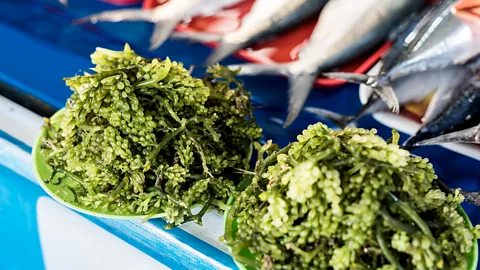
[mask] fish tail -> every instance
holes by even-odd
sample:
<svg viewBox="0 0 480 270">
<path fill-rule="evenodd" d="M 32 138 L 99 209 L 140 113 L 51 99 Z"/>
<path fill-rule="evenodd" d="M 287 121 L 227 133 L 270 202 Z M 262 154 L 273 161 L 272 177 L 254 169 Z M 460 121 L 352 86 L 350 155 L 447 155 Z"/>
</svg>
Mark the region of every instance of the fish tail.
<svg viewBox="0 0 480 270">
<path fill-rule="evenodd" d="M 371 87 L 374 91 L 388 106 L 394 113 L 398 113 L 400 108 L 399 102 L 393 89 L 390 84 L 387 80 L 383 80 L 381 76 L 372 76 L 364 74 L 360 74 L 340 72 L 328 72 L 322 74 L 323 76 L 334 79 L 344 80 L 351 83 L 362 84 L 366 85 Z"/>
<path fill-rule="evenodd" d="M 178 23 L 178 21 L 176 20 L 164 20 L 166 21 L 161 21 L 156 23 L 154 27 L 153 33 L 150 39 L 150 45 L 149 50 L 154 50 L 161 46 L 169 37 L 174 29 Z"/>
<path fill-rule="evenodd" d="M 318 76 L 317 71 L 312 73 L 288 74 L 289 86 L 289 100 L 288 115 L 286 120 L 284 124 L 284 128 L 287 127 L 295 121 L 302 109 L 310 93 L 312 87 Z"/>
<path fill-rule="evenodd" d="M 348 126 L 352 125 L 356 125 L 355 123 L 355 119 L 356 117 L 352 115 L 350 116 L 342 115 L 329 110 L 322 109 L 313 107 L 306 107 L 304 110 L 313 114 L 320 118 L 327 120 L 333 123 L 337 126 L 342 129 Z"/>
<path fill-rule="evenodd" d="M 213 53 L 208 57 L 206 61 L 206 65 L 211 65 L 219 62 L 225 58 L 231 55 L 237 51 L 244 47 L 245 43 L 235 43 L 225 42 L 221 41 L 220 43 L 219 41 L 218 47 L 214 49 Z"/>
</svg>

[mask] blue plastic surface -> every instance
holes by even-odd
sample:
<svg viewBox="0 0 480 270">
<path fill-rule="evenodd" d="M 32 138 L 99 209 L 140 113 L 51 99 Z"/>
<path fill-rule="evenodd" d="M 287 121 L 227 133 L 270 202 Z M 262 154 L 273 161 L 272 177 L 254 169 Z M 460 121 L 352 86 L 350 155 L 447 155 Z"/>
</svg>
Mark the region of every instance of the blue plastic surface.
<svg viewBox="0 0 480 270">
<path fill-rule="evenodd" d="M 169 57 L 174 60 L 181 61 L 187 66 L 191 64 L 200 65 L 209 53 L 210 49 L 202 45 L 170 40 L 157 50 L 152 52 L 145 50 L 148 46 L 148 39 L 153 26 L 147 23 L 102 23 L 91 28 L 73 24 L 71 20 L 112 6 L 93 0 L 69 0 L 70 6 L 67 11 L 55 0 L 32 1 L 22 0 L 2 0 L 0 4 L 0 35 L 2 39 L 0 47 L 0 80 L 34 96 L 57 108 L 62 107 L 71 92 L 64 85 L 61 79 L 74 74 L 91 66 L 88 57 L 97 46 L 115 49 L 121 49 L 126 40 L 140 54 L 150 57 Z M 286 115 L 287 93 L 287 82 L 285 78 L 261 76 L 253 78 L 241 78 L 251 92 L 255 103 L 266 107 L 255 110 L 256 117 L 265 132 L 265 139 L 272 139 L 282 145 L 294 140 L 300 131 L 319 120 L 304 111 L 295 123 L 285 130 L 281 127 Z M 429 158 L 441 179 L 450 187 L 460 187 L 466 190 L 480 190 L 480 175 L 476 169 L 480 162 L 439 147 L 424 147 L 413 153 Z M 348 85 L 339 88 L 326 90 L 318 89 L 313 91 L 306 105 L 321 107 L 345 114 L 351 114 L 360 108 L 357 86 Z M 154 243 L 146 243 L 144 236 L 129 240 L 155 258 L 162 261 L 162 256 Z M 368 116 L 358 124 L 365 128 L 376 128 L 381 136 L 386 138 L 390 137 L 390 130 Z M 127 239 L 128 225 L 121 222 L 99 221 Z M 480 209 L 465 204 L 465 209 L 474 224 L 480 223 Z M 0 169 L 0 188 L 16 178 Z M 202 250 L 204 242 L 198 243 L 179 232 L 174 232 L 175 237 L 193 244 Z M 209 250 L 210 246 L 206 245 L 204 254 L 218 254 L 216 250 Z M 240 63 L 239 59 L 229 58 L 223 63 Z M 233 267 L 228 258 L 219 257 L 225 264 Z M 8 247 L 0 243 L 0 254 Z M 156 226 L 161 227 L 164 223 L 155 221 Z M 6 224 L 0 224 L 0 230 Z M 36 196 L 32 190 L 31 196 Z M 27 197 L 31 194 L 26 191 Z"/>
</svg>

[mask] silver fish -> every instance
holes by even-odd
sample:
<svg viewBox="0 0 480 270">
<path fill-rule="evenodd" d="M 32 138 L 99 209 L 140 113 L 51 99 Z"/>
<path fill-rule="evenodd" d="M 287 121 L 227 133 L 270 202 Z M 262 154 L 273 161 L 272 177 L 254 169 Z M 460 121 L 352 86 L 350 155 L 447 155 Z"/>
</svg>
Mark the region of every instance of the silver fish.
<svg viewBox="0 0 480 270">
<path fill-rule="evenodd" d="M 423 141 L 440 136 L 444 134 L 472 127 L 480 123 L 480 85 L 478 85 L 478 76 L 471 79 L 466 79 L 463 85 L 454 89 L 448 93 L 442 95 L 439 90 L 430 103 L 429 108 L 431 111 L 428 117 L 419 130 L 404 143 L 404 148 L 412 148 L 422 144 Z"/>
<path fill-rule="evenodd" d="M 182 21 L 188 20 L 195 16 L 208 16 L 224 8 L 235 4 L 244 0 L 169 0 L 169 1 L 150 10 L 138 9 L 122 9 L 102 12 L 90 15 L 79 20 L 80 22 L 87 21 L 94 23 L 101 21 L 117 22 L 122 21 L 145 21 L 155 23 L 154 31 L 150 40 L 150 50 L 158 48 L 166 40 L 177 25 Z"/>
<path fill-rule="evenodd" d="M 284 126 L 290 125 L 296 119 L 306 100 L 316 79 L 320 73 L 338 66 L 355 58 L 373 48 L 383 41 L 396 26 L 411 13 L 417 11 L 424 5 L 424 1 L 414 0 L 336 0 L 327 2 L 321 13 L 315 28 L 308 43 L 302 50 L 297 61 L 283 64 L 248 64 L 231 66 L 231 68 L 241 68 L 240 75 L 270 74 L 282 74 L 287 75 L 290 83 L 289 94 L 289 114 Z M 391 90 L 380 94 L 387 101 L 395 103 L 395 96 Z"/>
<path fill-rule="evenodd" d="M 398 99 L 399 104 L 405 105 L 411 102 L 421 100 L 438 89 L 443 92 L 442 88 L 449 89 L 454 88 L 463 83 L 466 78 L 471 74 L 468 69 L 462 66 L 453 66 L 441 70 L 420 72 L 409 76 L 396 79 L 391 84 L 392 90 L 393 88 Z M 389 111 L 388 105 L 372 93 L 368 100 L 356 114 L 352 116 L 346 116 L 320 109 L 311 107 L 305 107 L 306 111 L 316 115 L 321 118 L 334 122 L 337 126 L 342 127 L 354 124 L 358 120 L 364 116 L 383 111 Z"/>
<path fill-rule="evenodd" d="M 437 145 L 441 144 L 450 143 L 463 143 L 480 144 L 480 125 L 476 126 L 462 130 L 446 134 L 433 138 L 421 141 L 415 144 L 415 146 Z"/>
<path fill-rule="evenodd" d="M 411 45 L 407 50 L 408 54 L 405 60 L 397 64 L 387 72 L 379 76 L 359 76 L 355 74 L 336 72 L 326 73 L 322 74 L 331 78 L 342 79 L 350 82 L 366 84 L 377 90 L 382 89 L 391 89 L 393 81 L 399 78 L 405 77 L 409 75 L 430 70 L 439 70 L 447 67 L 464 63 L 480 53 L 480 35 L 477 35 L 472 29 L 472 24 L 465 23 L 464 21 L 452 13 L 452 9 L 458 1 L 452 0 L 442 1 L 434 16 L 431 16 L 416 36 L 417 41 L 411 43 Z M 393 106 L 392 111 L 398 112 L 398 106 Z"/>
<path fill-rule="evenodd" d="M 199 33 L 178 33 L 173 37 L 180 38 L 184 38 L 204 42 L 215 41 L 219 43 L 218 46 L 206 61 L 206 65 L 217 63 L 235 52 L 260 40 L 283 32 L 303 21 L 317 14 L 328 0 L 256 0 L 253 5 L 250 11 L 242 20 L 241 26 L 236 30 L 223 35 Z"/>
<path fill-rule="evenodd" d="M 374 67 L 369 71 L 368 75 L 375 75 L 377 76 L 385 74 L 396 65 L 408 59 L 411 57 L 410 50 L 422 40 L 423 31 L 441 9 L 444 3 L 440 1 L 419 14 L 413 14 L 402 23 L 399 28 L 392 32 L 389 39 L 393 41 L 392 47 L 381 58 L 379 71 Z M 429 84 L 422 86 L 422 89 L 417 89 L 416 83 L 420 82 L 421 78 L 417 76 L 412 76 L 409 83 L 404 80 L 400 80 L 392 85 L 392 88 L 398 92 L 403 92 L 402 89 L 409 91 L 413 95 L 402 96 L 400 104 L 405 104 L 405 102 L 422 98 L 438 88 L 438 82 L 430 87 Z M 379 110 L 386 110 L 387 106 L 380 102 L 381 97 L 370 87 L 365 85 L 361 87 L 368 87 L 370 92 L 372 93 L 368 100 L 366 105 L 353 117 L 343 117 L 343 121 L 349 121 L 356 122 L 362 115 L 373 113 Z M 369 78 L 368 76 L 352 74 L 352 78 L 359 82 L 363 81 L 367 82 Z M 422 46 L 427 46 L 431 43 L 426 42 L 422 42 Z M 339 122 L 340 126 L 345 126 L 350 123 L 343 123 Z M 426 79 L 431 78 L 431 74 L 427 74 Z M 368 108 L 372 106 L 377 108 Z M 404 83 L 404 87 L 400 86 Z"/>
</svg>

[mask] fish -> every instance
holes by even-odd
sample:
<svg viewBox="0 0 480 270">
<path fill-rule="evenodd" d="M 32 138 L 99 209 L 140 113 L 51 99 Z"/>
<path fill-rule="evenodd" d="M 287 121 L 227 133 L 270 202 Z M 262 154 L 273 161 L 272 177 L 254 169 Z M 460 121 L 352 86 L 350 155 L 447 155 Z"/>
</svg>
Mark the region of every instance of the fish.
<svg viewBox="0 0 480 270">
<path fill-rule="evenodd" d="M 150 50 L 154 50 L 164 43 L 178 24 L 183 21 L 187 21 L 196 16 L 209 16 L 226 7 L 239 3 L 244 0 L 170 0 L 165 3 L 154 8 L 155 9 L 148 10 L 137 8 L 131 8 L 106 11 L 90 15 L 80 19 L 76 22 L 84 22 L 89 21 L 93 23 L 101 21 L 117 22 L 122 21 L 147 21 L 155 24 L 153 33 L 150 39 Z"/>
<path fill-rule="evenodd" d="M 389 38 L 393 43 L 389 50 L 382 57 L 378 64 L 367 73 L 371 76 L 374 74 L 378 76 L 386 73 L 397 64 L 408 58 L 410 45 L 418 43 L 420 35 L 423 29 L 435 15 L 437 10 L 441 8 L 441 2 L 434 4 L 429 8 L 421 12 L 413 14 L 405 20 L 399 28 L 392 32 Z M 403 93 L 398 104 L 402 105 L 408 102 L 421 99 L 432 92 L 438 87 L 438 83 L 432 81 L 434 85 L 430 86 L 419 82 L 429 78 L 435 80 L 435 74 L 428 73 L 410 77 L 409 79 L 403 79 L 393 83 L 392 87 L 394 91 Z M 371 87 L 364 85 L 371 94 L 366 103 L 359 112 L 352 116 L 342 116 L 338 114 L 325 112 L 325 114 L 323 109 L 319 111 L 309 107 L 307 111 L 312 113 L 315 111 L 317 115 L 324 115 L 324 118 L 332 120 L 340 127 L 345 127 L 356 122 L 363 116 L 380 111 L 385 111 L 389 108 L 381 101 L 381 97 Z M 368 81 L 368 76 L 358 75 L 352 76 L 353 78 L 358 77 L 357 81 L 363 79 Z M 402 92 L 404 91 L 413 91 L 411 92 Z M 418 88 L 421 84 L 422 88 Z"/>
<path fill-rule="evenodd" d="M 475 76 L 469 80 L 467 79 L 463 85 L 446 94 L 438 92 L 436 94 L 430 103 L 429 107 L 435 107 L 427 117 L 420 129 L 403 144 L 405 148 L 410 149 L 424 144 L 426 141 L 431 143 L 431 140 L 448 133 L 473 127 L 480 123 L 480 85 L 478 77 Z"/>
<path fill-rule="evenodd" d="M 416 57 L 418 53 L 431 50 L 436 47 L 438 43 L 444 40 L 444 35 L 435 33 L 438 29 L 440 24 L 448 29 L 452 28 L 450 24 L 457 26 L 457 21 L 450 23 L 440 19 L 446 13 L 450 14 L 450 7 L 456 2 L 452 0 L 444 0 L 434 5 L 418 16 L 410 20 L 411 25 L 402 34 L 398 35 L 391 49 L 382 58 L 380 62 L 384 65 L 378 70 L 371 70 L 367 75 L 361 74 L 339 73 L 350 82 L 363 83 L 363 87 L 373 88 L 368 84 L 385 75 L 393 68 L 399 64 Z M 420 71 L 407 76 L 396 78 L 389 83 L 389 87 L 392 88 L 399 104 L 404 105 L 413 101 L 419 101 L 436 90 L 440 89 L 440 92 L 446 92 L 459 86 L 467 76 L 471 75 L 471 70 L 464 68 L 460 65 L 455 65 L 449 67 L 424 71 Z M 353 116 L 345 116 L 316 109 L 308 108 L 308 112 L 316 114 L 318 117 L 327 119 L 342 127 L 349 125 L 353 125 L 363 116 L 382 111 L 386 111 L 389 108 L 380 99 L 379 95 L 374 92 L 369 98 L 365 105 Z M 437 25 L 437 27 L 432 27 L 432 25 Z"/>
<path fill-rule="evenodd" d="M 439 145 L 449 143 L 461 143 L 476 144 L 480 144 L 480 125 L 478 125 L 473 127 L 458 131 L 449 133 L 443 135 L 428 139 L 422 141 L 415 144 L 416 147 L 422 146 L 435 145 Z"/>
<path fill-rule="evenodd" d="M 305 47 L 301 50 L 298 60 L 289 63 L 251 64 L 232 65 L 228 68 L 240 69 L 238 75 L 254 75 L 258 74 L 275 75 L 286 75 L 289 81 L 289 112 L 284 127 L 290 125 L 298 116 L 308 96 L 315 81 L 319 74 L 345 63 L 357 57 L 374 48 L 386 39 L 391 31 L 407 17 L 412 13 L 418 11 L 426 2 L 420 0 L 366 0 L 362 1 L 352 0 L 336 0 L 327 2 L 321 12 L 316 25 L 310 38 Z M 384 94 L 380 92 L 380 96 L 390 103 L 395 103 L 395 96 L 392 90 L 386 90 Z"/>
<path fill-rule="evenodd" d="M 392 82 L 399 78 L 413 74 L 430 70 L 438 70 L 443 69 L 449 66 L 463 64 L 480 53 L 480 35 L 476 34 L 476 28 L 480 27 L 480 23 L 476 22 L 476 27 L 472 27 L 472 22 L 467 23 L 462 19 L 454 14 L 452 10 L 458 1 L 456 0 L 443 0 L 433 14 L 420 30 L 416 37 L 416 41 L 412 42 L 407 50 L 408 54 L 405 60 L 395 65 L 387 72 L 378 76 L 372 76 L 338 72 L 322 73 L 326 77 L 345 80 L 350 82 L 368 85 L 376 89 L 377 94 L 381 88 L 392 89 Z M 398 106 L 393 106 L 392 111 L 398 113 L 399 109 Z"/>
<path fill-rule="evenodd" d="M 211 65 L 217 63 L 241 49 L 251 45 L 256 42 L 279 34 L 318 14 L 328 0 L 256 0 L 253 4 L 250 11 L 242 20 L 240 27 L 236 30 L 222 35 L 216 34 L 192 32 L 180 33 L 175 34 L 173 38 L 181 38 L 204 42 L 218 42 L 218 46 L 207 59 L 205 65 Z"/>
<path fill-rule="evenodd" d="M 466 67 L 459 65 L 445 68 L 440 70 L 420 72 L 409 76 L 396 79 L 391 84 L 400 105 L 405 105 L 411 102 L 420 101 L 438 89 L 445 88 L 454 88 L 461 84 L 471 73 Z M 313 107 L 306 107 L 305 111 L 332 122 L 341 128 L 355 124 L 359 119 L 367 115 L 390 110 L 387 104 L 374 94 L 371 94 L 367 101 L 355 115 L 349 116 L 342 115 L 337 113 Z"/>
</svg>

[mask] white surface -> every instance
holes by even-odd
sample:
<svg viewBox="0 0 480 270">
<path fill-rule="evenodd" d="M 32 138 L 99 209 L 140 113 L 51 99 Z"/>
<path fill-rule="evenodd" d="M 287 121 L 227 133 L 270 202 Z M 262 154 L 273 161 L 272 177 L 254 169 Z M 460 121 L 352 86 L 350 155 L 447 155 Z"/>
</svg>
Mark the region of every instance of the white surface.
<svg viewBox="0 0 480 270">
<path fill-rule="evenodd" d="M 197 224 L 192 222 L 180 225 L 180 228 L 185 231 L 208 243 L 209 244 L 226 253 L 228 253 L 226 246 L 222 244 L 218 241 L 219 237 L 223 236 L 224 232 L 224 226 L 223 215 L 220 215 L 217 211 L 213 211 L 205 214 L 202 221 L 204 226 L 200 226 Z M 205 229 L 209 227 L 210 229 Z M 217 228 L 213 230 L 212 228 Z"/>
<path fill-rule="evenodd" d="M 391 128 L 394 128 L 404 133 L 411 135 L 421 128 L 421 124 L 406 117 L 386 112 L 374 113 L 373 116 L 376 120 L 382 124 Z M 480 160 L 480 146 L 476 145 L 450 143 L 441 145 L 441 146 L 450 150 L 470 157 L 475 159 Z M 359 95 L 361 103 L 364 104 L 366 103 L 372 91 L 370 87 L 364 85 L 360 85 L 359 90 Z M 381 65 L 382 64 L 378 63 L 367 73 L 370 74 L 376 74 Z"/>
<path fill-rule="evenodd" d="M 40 131 L 43 121 L 42 117 L 24 108 L 9 100 L 2 96 L 0 96 L 0 130 L 4 131 L 8 134 L 16 138 L 31 147 L 37 135 Z"/>
<path fill-rule="evenodd" d="M 47 197 L 40 197 L 37 202 L 37 217 L 38 229 L 45 268 L 48 270 L 81 270 L 85 269 L 92 270 L 128 270 L 132 269 L 153 270 L 169 269 L 164 265 L 90 221 L 60 205 L 53 200 Z"/>
<path fill-rule="evenodd" d="M 13 144 L 6 140 L 7 139 L 0 138 L 0 164 L 8 168 L 18 174 L 36 183 L 34 174 L 32 170 L 32 160 L 31 155 L 28 154 L 16 145 Z"/>
</svg>

